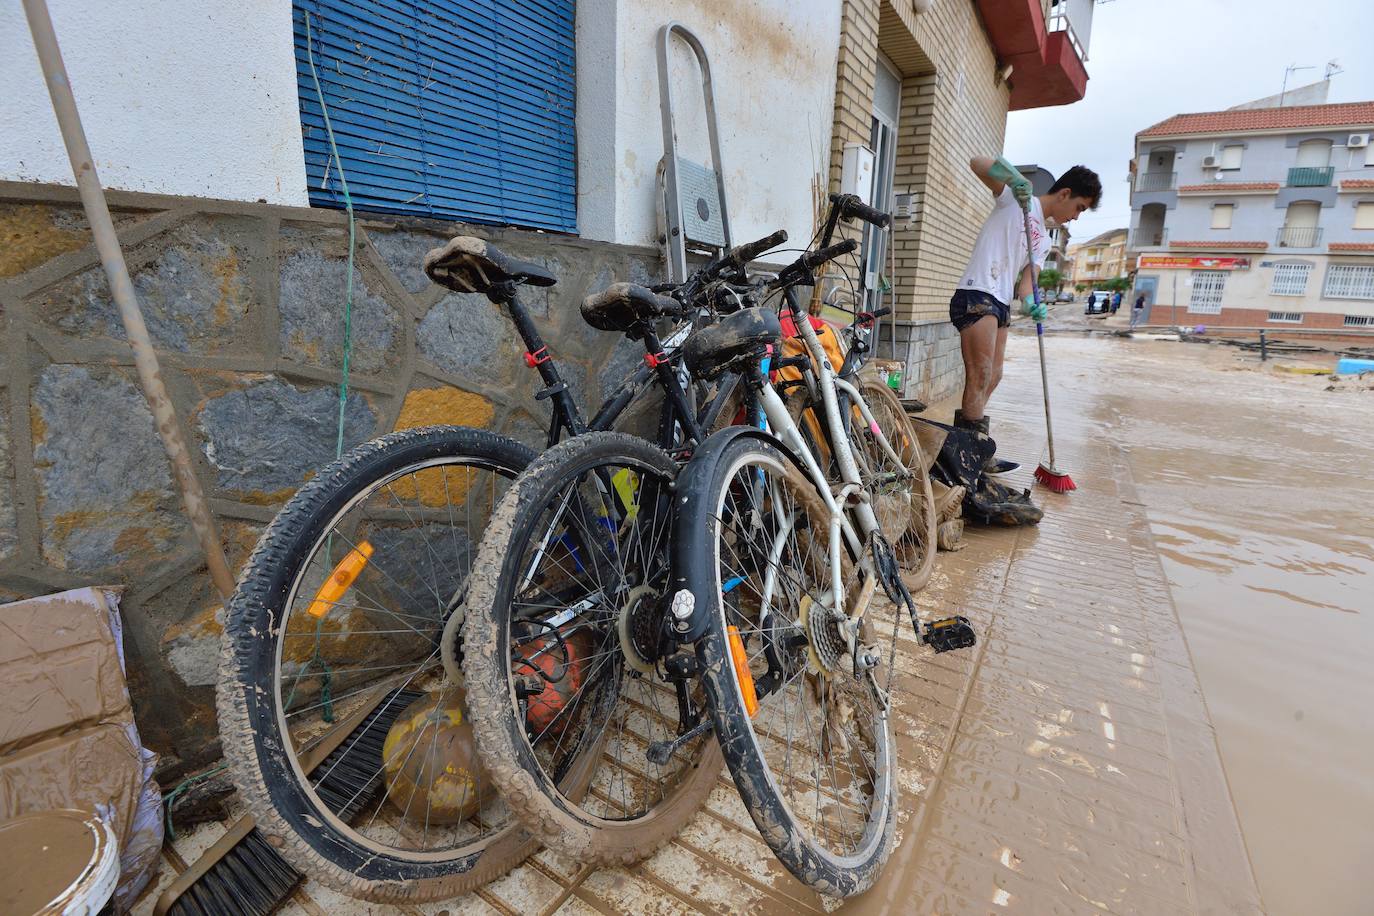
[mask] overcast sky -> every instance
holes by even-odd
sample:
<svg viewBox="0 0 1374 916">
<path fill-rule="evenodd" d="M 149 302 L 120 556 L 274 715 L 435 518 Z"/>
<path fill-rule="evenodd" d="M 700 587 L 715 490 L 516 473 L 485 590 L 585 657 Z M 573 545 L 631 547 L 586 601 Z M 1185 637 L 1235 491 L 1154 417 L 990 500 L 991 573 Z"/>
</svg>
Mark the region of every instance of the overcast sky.
<svg viewBox="0 0 1374 916">
<path fill-rule="evenodd" d="M 1075 164 L 1084 164 L 1101 174 L 1104 190 L 1102 205 L 1070 226 L 1076 243 L 1106 230 L 1130 225 L 1127 171 L 1136 132 L 1177 113 L 1219 110 L 1281 91 L 1288 64 L 1314 67 L 1290 76 L 1289 88 L 1321 80 L 1327 60 L 1337 60 L 1345 72 L 1333 77 L 1328 103 L 1374 100 L 1374 2 L 1363 0 L 1110 0 L 1095 7 L 1090 39 L 1086 97 L 1076 104 L 1009 114 L 1005 153 L 1015 163 L 1036 163 L 1057 174 Z"/>
</svg>

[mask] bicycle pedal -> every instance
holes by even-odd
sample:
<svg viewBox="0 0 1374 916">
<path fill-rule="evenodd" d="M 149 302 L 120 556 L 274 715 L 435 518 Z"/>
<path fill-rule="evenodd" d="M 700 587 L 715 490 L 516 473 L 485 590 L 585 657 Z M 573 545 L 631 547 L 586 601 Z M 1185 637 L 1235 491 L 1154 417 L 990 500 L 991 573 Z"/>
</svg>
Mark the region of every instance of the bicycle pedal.
<svg viewBox="0 0 1374 916">
<path fill-rule="evenodd" d="M 976 634 L 967 618 L 958 615 L 935 621 L 927 625 L 921 637 L 922 642 L 928 644 L 938 653 L 971 647 L 976 644 Z"/>
</svg>

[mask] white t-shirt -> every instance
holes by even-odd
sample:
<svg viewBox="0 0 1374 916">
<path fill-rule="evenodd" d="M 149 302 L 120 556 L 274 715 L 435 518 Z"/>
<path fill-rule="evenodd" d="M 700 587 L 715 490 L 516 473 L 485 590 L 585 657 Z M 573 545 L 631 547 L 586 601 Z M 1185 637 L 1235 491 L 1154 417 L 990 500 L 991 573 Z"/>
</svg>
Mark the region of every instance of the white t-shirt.
<svg viewBox="0 0 1374 916">
<path fill-rule="evenodd" d="M 1010 306 L 1014 297 L 1017 276 L 1027 262 L 1024 214 L 1008 185 L 998 196 L 992 213 L 983 226 L 976 241 L 972 256 L 957 288 L 984 291 L 1002 303 Z M 1037 197 L 1031 197 L 1031 233 L 1035 251 L 1036 269 L 1042 268 L 1050 248 L 1050 241 L 1045 228 L 1042 208 Z"/>
</svg>

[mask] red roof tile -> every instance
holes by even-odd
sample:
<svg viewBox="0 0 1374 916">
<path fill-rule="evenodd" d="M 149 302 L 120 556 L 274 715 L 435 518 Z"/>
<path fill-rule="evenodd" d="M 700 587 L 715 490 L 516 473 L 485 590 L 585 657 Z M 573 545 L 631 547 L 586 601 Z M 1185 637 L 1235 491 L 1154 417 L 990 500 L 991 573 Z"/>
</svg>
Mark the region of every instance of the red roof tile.
<svg viewBox="0 0 1374 916">
<path fill-rule="evenodd" d="M 1341 189 L 1374 189 L 1374 179 L 1342 179 L 1340 185 Z"/>
<path fill-rule="evenodd" d="M 1213 192 L 1263 190 L 1270 190 L 1277 191 L 1280 187 L 1280 182 L 1265 182 L 1261 181 L 1245 182 L 1231 182 L 1222 181 L 1200 184 L 1183 185 L 1178 188 L 1179 192 Z"/>
<path fill-rule="evenodd" d="M 1231 250 L 1235 249 L 1258 250 L 1265 250 L 1269 245 L 1263 241 L 1230 241 L 1202 240 L 1196 241 L 1189 240 L 1185 241 L 1169 241 L 1169 248 Z"/>
<path fill-rule="evenodd" d="M 1360 125 L 1374 125 L 1374 101 L 1258 109 L 1230 110 L 1182 114 L 1176 115 L 1149 127 L 1139 133 L 1140 137 L 1294 128 Z"/>
<path fill-rule="evenodd" d="M 1330 251 L 1335 252 L 1374 252 L 1374 243 L 1337 242 L 1333 242 L 1328 245 Z"/>
</svg>

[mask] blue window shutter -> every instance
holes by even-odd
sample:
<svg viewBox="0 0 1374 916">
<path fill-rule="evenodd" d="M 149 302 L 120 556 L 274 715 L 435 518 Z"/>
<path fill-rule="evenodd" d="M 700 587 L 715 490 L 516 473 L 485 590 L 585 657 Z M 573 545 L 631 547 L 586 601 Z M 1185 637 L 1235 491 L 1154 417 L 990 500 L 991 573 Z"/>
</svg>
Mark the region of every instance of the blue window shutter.
<svg viewBox="0 0 1374 916">
<path fill-rule="evenodd" d="M 307 55 L 306 18 L 309 14 L 314 60 L 355 209 L 574 232 L 576 228 L 574 0 L 295 0 L 293 8 L 299 96 L 310 202 L 316 206 L 342 208 L 343 200 Z"/>
</svg>

